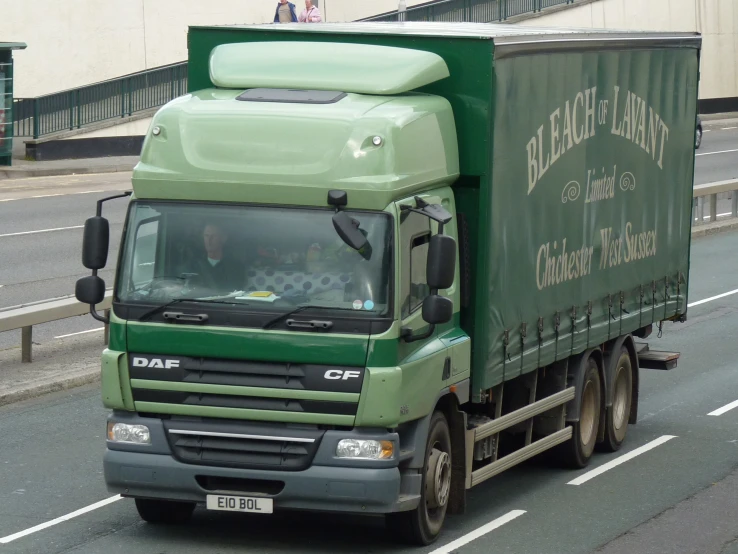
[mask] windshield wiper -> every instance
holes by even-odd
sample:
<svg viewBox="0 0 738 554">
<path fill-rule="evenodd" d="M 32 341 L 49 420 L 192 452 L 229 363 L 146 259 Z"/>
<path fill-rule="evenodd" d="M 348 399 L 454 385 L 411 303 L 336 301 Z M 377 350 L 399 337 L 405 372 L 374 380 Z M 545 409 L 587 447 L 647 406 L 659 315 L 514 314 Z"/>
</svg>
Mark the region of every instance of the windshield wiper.
<svg viewBox="0 0 738 554">
<path fill-rule="evenodd" d="M 218 304 L 237 305 L 240 303 L 232 302 L 228 302 L 216 300 L 208 300 L 193 298 L 177 298 L 154 308 L 146 312 L 138 318 L 138 321 L 144 321 L 159 312 L 162 311 L 171 306 L 183 302 L 188 302 L 212 304 Z"/>
<path fill-rule="evenodd" d="M 339 307 L 304 304 L 290 311 L 284 313 L 266 322 L 262 327 L 263 330 L 268 329 L 288 318 L 309 308 L 327 310 L 339 310 L 353 311 L 353 309 Z"/>
</svg>

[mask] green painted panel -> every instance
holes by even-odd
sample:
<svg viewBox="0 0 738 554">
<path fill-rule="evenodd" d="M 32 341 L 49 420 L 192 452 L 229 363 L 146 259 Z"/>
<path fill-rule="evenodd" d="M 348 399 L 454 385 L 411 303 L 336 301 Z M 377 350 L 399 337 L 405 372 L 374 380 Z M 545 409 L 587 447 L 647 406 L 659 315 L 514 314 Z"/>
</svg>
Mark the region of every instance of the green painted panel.
<svg viewBox="0 0 738 554">
<path fill-rule="evenodd" d="M 489 227 L 476 226 L 489 245 L 489 256 L 482 271 L 488 273 L 485 282 L 477 275 L 476 291 L 489 310 L 475 319 L 486 325 L 484 351 L 480 351 L 481 337 L 477 328 L 473 379 L 475 392 L 619 335 L 660 320 L 681 316 L 686 307 L 694 157 L 694 132 L 697 101 L 698 49 L 663 47 L 644 50 L 553 53 L 506 58 L 496 61 L 497 98 Z"/>
<path fill-rule="evenodd" d="M 133 411 L 134 407 L 129 379 L 128 364 L 128 353 L 107 349 L 103 353 L 102 357 L 101 388 L 103 404 L 106 408 Z"/>
<path fill-rule="evenodd" d="M 122 351 L 126 351 L 126 320 L 120 318 L 116 316 L 112 309 L 110 313 L 109 336 L 109 346 L 111 350 Z"/>
<path fill-rule="evenodd" d="M 297 27 L 289 30 L 276 25 L 212 28 L 191 26 L 188 37 L 189 54 L 188 85 L 190 92 L 213 87 L 209 71 L 209 60 L 212 49 L 221 44 L 253 42 L 310 42 L 356 44 L 366 44 L 413 49 L 438 54 L 445 62 L 452 76 L 419 89 L 419 91 L 443 96 L 450 102 L 454 112 L 458 137 L 461 174 L 480 175 L 488 173 L 490 161 L 488 154 L 491 137 L 490 111 L 492 104 L 492 39 L 481 40 L 478 33 L 452 38 L 443 38 L 405 34 L 388 34 L 381 31 L 379 26 L 373 32 L 371 27 L 361 27 L 366 33 L 338 30 L 333 33 L 318 33 Z"/>
<path fill-rule="evenodd" d="M 391 48 L 372 45 L 358 45 L 348 44 L 338 48 L 329 43 L 288 43 L 258 42 L 247 44 L 231 44 L 219 46 L 212 51 L 210 62 L 210 78 L 217 87 L 242 89 L 247 88 L 270 88 L 314 90 L 329 90 L 367 94 L 394 95 L 410 91 L 448 77 L 449 71 L 443 59 L 436 55 L 412 49 Z M 319 64 L 306 64 L 304 57 L 296 56 L 296 52 L 309 52 L 312 58 L 321 60 Z"/>
<path fill-rule="evenodd" d="M 129 352 L 168 355 L 175 354 L 184 356 L 314 364 L 365 366 L 368 336 L 251 330 L 208 326 L 189 326 L 136 322 L 132 321 L 127 324 Z"/>
<path fill-rule="evenodd" d="M 401 395 L 403 375 L 402 369 L 398 367 L 373 368 L 369 367 L 366 371 L 362 388 L 361 399 L 356 418 L 356 426 L 373 426 L 390 428 L 398 424 L 400 415 Z"/>
<path fill-rule="evenodd" d="M 284 422 L 352 426 L 355 418 L 349 415 L 339 415 L 304 413 L 217 407 L 190 406 L 164 403 L 144 402 L 135 402 L 136 411 L 144 412 L 177 415 L 186 415 L 200 417 L 206 417 L 260 421 Z"/>
<path fill-rule="evenodd" d="M 294 390 L 209 384 L 174 382 L 135 379 L 131 379 L 131 388 L 138 389 L 189 392 L 207 394 L 218 394 L 240 396 L 249 396 L 269 398 L 277 398 L 307 400 L 318 400 L 342 402 L 358 402 L 360 397 L 359 393 L 345 393 L 303 390 Z"/>
</svg>

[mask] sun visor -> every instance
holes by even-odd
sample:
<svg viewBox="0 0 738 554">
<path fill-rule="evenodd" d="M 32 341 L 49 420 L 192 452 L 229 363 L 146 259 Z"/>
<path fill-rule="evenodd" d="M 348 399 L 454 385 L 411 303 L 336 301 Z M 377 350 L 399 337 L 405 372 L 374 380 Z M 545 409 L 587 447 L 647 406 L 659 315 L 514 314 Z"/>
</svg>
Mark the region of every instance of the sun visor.
<svg viewBox="0 0 738 554">
<path fill-rule="evenodd" d="M 450 76 L 446 62 L 438 55 L 428 52 L 411 49 L 359 44 L 299 42 L 253 42 L 221 45 L 213 49 L 210 57 L 209 68 L 211 80 L 216 87 L 233 89 L 252 88 L 298 89 L 305 90 L 328 90 L 362 94 L 395 95 L 411 91 Z"/>
</svg>

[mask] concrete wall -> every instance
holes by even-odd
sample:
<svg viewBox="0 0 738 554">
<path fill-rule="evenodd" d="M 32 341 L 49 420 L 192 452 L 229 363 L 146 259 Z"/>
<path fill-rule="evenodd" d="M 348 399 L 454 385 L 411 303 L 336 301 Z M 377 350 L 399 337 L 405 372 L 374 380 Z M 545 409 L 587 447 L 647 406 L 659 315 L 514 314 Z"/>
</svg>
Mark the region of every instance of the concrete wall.
<svg viewBox="0 0 738 554">
<path fill-rule="evenodd" d="M 22 41 L 28 44 L 27 50 L 16 53 L 15 97 L 31 97 L 72 88 L 154 67 L 185 60 L 187 56 L 186 32 L 189 25 L 268 23 L 272 21 L 278 0 L 3 0 L 0 21 L 0 37 L 5 41 Z M 349 21 L 397 9 L 398 0 L 319 0 L 319 5 L 329 21 Z M 408 7 L 428 0 L 407 0 Z M 304 0 L 293 0 L 301 10 L 304 6 Z"/>
<path fill-rule="evenodd" d="M 520 25 L 574 27 L 664 31 L 695 31 L 703 34 L 703 49 L 701 61 L 700 99 L 706 99 L 738 97 L 738 2 L 734 0 L 600 0 L 583 5 L 522 21 Z"/>
</svg>

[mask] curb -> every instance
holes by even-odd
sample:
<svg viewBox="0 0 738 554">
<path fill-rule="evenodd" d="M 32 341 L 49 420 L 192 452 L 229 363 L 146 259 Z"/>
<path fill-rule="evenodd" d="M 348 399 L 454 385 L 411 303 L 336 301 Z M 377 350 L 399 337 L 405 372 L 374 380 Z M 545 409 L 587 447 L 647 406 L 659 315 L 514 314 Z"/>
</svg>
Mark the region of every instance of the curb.
<svg viewBox="0 0 738 554">
<path fill-rule="evenodd" d="M 692 228 L 691 235 L 693 239 L 702 237 L 715 235 L 720 233 L 734 230 L 738 230 L 738 218 L 728 220 L 710 223 L 697 226 Z"/>
<path fill-rule="evenodd" d="M 34 177 L 63 176 L 68 175 L 109 173 L 126 172 L 133 171 L 133 166 L 127 164 L 125 165 L 114 165 L 94 167 L 49 168 L 43 169 L 10 169 L 0 170 L 0 180 L 11 179 L 20 179 Z"/>
<path fill-rule="evenodd" d="M 6 393 L 0 393 L 0 407 L 14 403 L 34 398 L 51 393 L 70 389 L 93 383 L 100 380 L 100 371 L 98 366 L 94 366 L 90 371 L 83 374 L 58 380 L 29 385 L 23 388 Z"/>
</svg>

